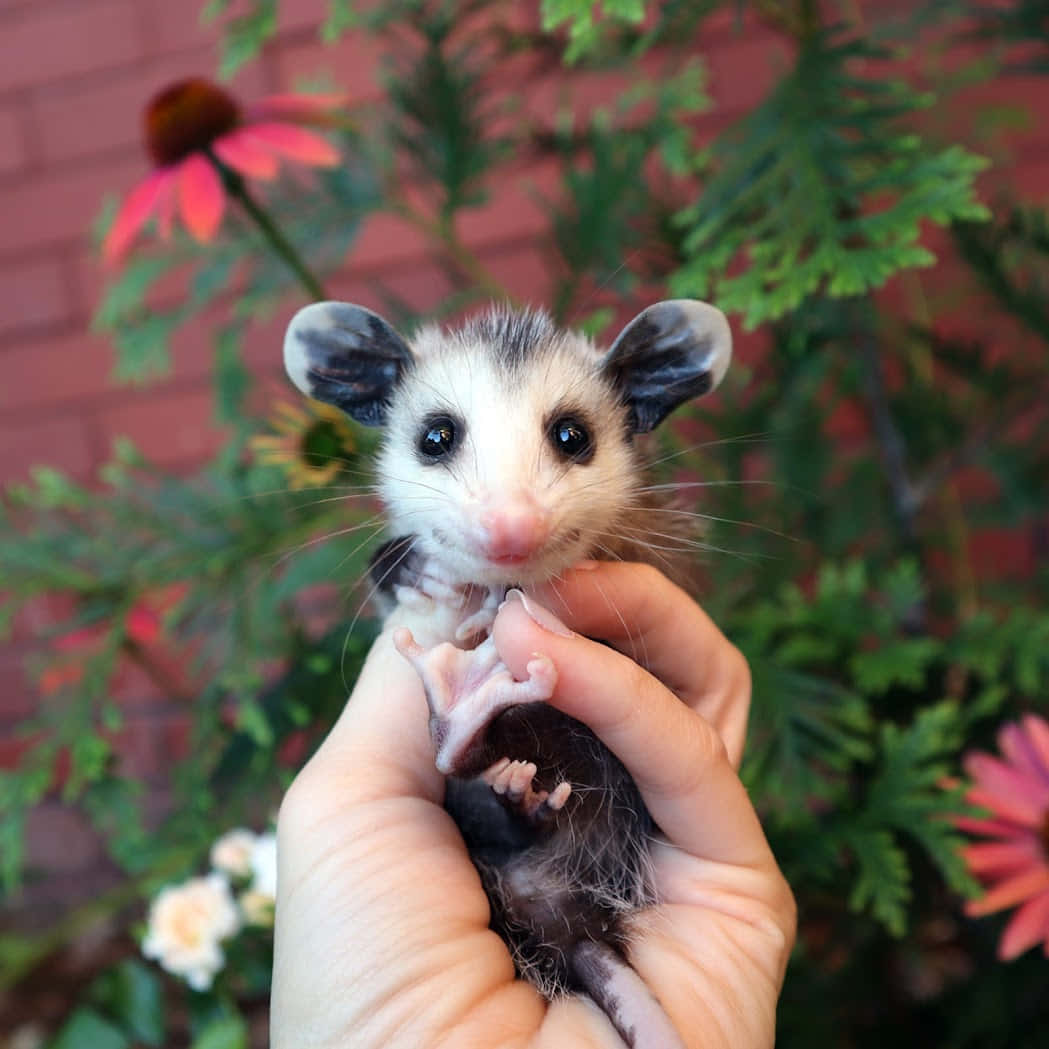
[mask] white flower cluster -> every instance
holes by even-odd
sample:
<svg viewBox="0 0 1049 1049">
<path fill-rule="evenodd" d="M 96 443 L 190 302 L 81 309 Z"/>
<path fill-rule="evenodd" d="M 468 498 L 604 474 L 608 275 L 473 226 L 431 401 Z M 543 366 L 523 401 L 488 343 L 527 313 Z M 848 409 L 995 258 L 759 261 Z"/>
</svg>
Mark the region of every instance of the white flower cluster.
<svg viewBox="0 0 1049 1049">
<path fill-rule="evenodd" d="M 207 990 L 226 962 L 221 943 L 235 935 L 244 925 L 272 927 L 276 892 L 276 839 L 272 831 L 260 834 L 238 827 L 221 836 L 210 851 L 211 873 L 162 889 L 151 903 L 147 932 L 142 944 L 143 953 L 168 971 L 183 978 L 195 990 Z M 234 899 L 234 886 L 240 891 Z"/>
</svg>

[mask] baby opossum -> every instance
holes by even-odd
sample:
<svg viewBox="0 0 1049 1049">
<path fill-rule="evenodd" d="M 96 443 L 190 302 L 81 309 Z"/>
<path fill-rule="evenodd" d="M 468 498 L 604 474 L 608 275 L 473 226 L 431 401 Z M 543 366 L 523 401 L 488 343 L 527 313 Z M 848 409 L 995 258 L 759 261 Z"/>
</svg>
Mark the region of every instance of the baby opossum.
<svg viewBox="0 0 1049 1049">
<path fill-rule="evenodd" d="M 577 990 L 595 999 L 629 1046 L 681 1046 L 680 1037 L 625 958 L 629 915 L 654 901 L 647 855 L 653 822 L 630 775 L 590 729 L 546 704 L 557 676 L 549 660 L 532 660 L 527 681 L 514 682 L 485 634 L 507 590 L 549 580 L 582 558 L 653 560 L 644 533 L 663 530 L 647 516 L 634 436 L 654 429 L 676 405 L 714 389 L 728 368 L 732 338 L 722 312 L 705 303 L 677 299 L 650 306 L 629 324 L 605 353 L 584 336 L 557 328 L 544 312 L 493 308 L 455 332 L 427 326 L 407 342 L 377 315 L 359 306 L 332 302 L 307 306 L 292 319 L 285 342 L 285 364 L 301 391 L 339 407 L 362 423 L 386 427 L 376 471 L 393 538 L 373 557 L 372 576 L 386 596 L 454 612 L 442 643 L 426 651 L 403 629 L 394 641 L 424 679 L 438 769 L 448 775 L 446 807 L 458 824 L 492 906 L 491 926 L 507 941 L 518 971 L 550 998 Z"/>
</svg>

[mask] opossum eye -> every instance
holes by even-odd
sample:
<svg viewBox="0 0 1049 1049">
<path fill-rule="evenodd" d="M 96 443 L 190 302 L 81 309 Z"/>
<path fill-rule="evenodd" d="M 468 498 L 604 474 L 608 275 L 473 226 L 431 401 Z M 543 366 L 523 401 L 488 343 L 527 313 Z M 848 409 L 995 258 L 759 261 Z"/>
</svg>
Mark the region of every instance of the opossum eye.
<svg viewBox="0 0 1049 1049">
<path fill-rule="evenodd" d="M 565 458 L 577 463 L 587 463 L 593 456 L 594 450 L 589 431 L 580 420 L 571 416 L 564 416 L 556 419 L 550 428 L 549 437 L 556 451 Z"/>
<path fill-rule="evenodd" d="M 449 416 L 436 416 L 427 420 L 421 432 L 418 445 L 419 452 L 424 456 L 431 459 L 437 459 L 442 458 L 450 454 L 455 446 L 457 437 L 457 430 L 455 422 Z"/>
</svg>

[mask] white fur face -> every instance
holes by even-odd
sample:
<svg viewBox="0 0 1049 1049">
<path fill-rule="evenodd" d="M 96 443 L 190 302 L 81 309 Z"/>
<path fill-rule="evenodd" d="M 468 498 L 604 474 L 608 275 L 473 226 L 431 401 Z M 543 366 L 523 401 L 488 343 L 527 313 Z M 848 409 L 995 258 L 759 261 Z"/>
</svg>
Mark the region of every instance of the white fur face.
<svg viewBox="0 0 1049 1049">
<path fill-rule="evenodd" d="M 457 582 L 493 585 L 536 582 L 556 575 L 584 556 L 597 553 L 615 536 L 618 521 L 633 501 L 637 471 L 626 411 L 599 366 L 600 354 L 585 337 L 556 330 L 543 317 L 527 316 L 511 331 L 492 334 L 490 319 L 450 335 L 428 327 L 411 342 L 416 364 L 401 380 L 390 407 L 377 472 L 393 535 L 416 535 L 418 552 L 433 559 Z"/>
</svg>

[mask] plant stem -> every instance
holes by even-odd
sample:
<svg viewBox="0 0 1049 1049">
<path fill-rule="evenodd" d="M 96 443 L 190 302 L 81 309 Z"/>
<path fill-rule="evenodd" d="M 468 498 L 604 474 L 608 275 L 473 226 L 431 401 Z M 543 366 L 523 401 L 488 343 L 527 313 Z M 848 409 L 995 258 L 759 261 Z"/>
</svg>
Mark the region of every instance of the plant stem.
<svg viewBox="0 0 1049 1049">
<path fill-rule="evenodd" d="M 513 303 L 513 298 L 502 284 L 484 266 L 476 256 L 462 242 L 455 231 L 453 222 L 447 218 L 435 221 L 424 216 L 405 200 L 392 195 L 388 206 L 390 211 L 419 230 L 426 236 L 437 241 L 457 268 L 491 299 Z"/>
<path fill-rule="evenodd" d="M 209 158 L 217 170 L 229 194 L 237 200 L 259 228 L 274 251 L 287 265 L 314 301 L 322 301 L 328 298 L 322 285 L 305 263 L 301 256 L 267 212 L 250 194 L 243 178 L 224 164 L 215 156 L 209 153 Z"/>
<path fill-rule="evenodd" d="M 155 654 L 151 654 L 139 643 L 126 637 L 121 644 L 121 649 L 126 656 L 138 665 L 160 690 L 169 697 L 187 705 L 192 704 L 199 695 L 199 690 L 191 687 L 189 682 L 184 678 L 174 660 L 167 661 L 157 658 Z"/>
<path fill-rule="evenodd" d="M 857 327 L 857 344 L 863 387 L 867 402 L 873 431 L 881 456 L 892 498 L 892 503 L 904 542 L 910 546 L 915 541 L 914 520 L 917 508 L 906 464 L 906 453 L 902 435 L 893 418 L 877 348 L 872 333 L 862 327 Z"/>
</svg>

